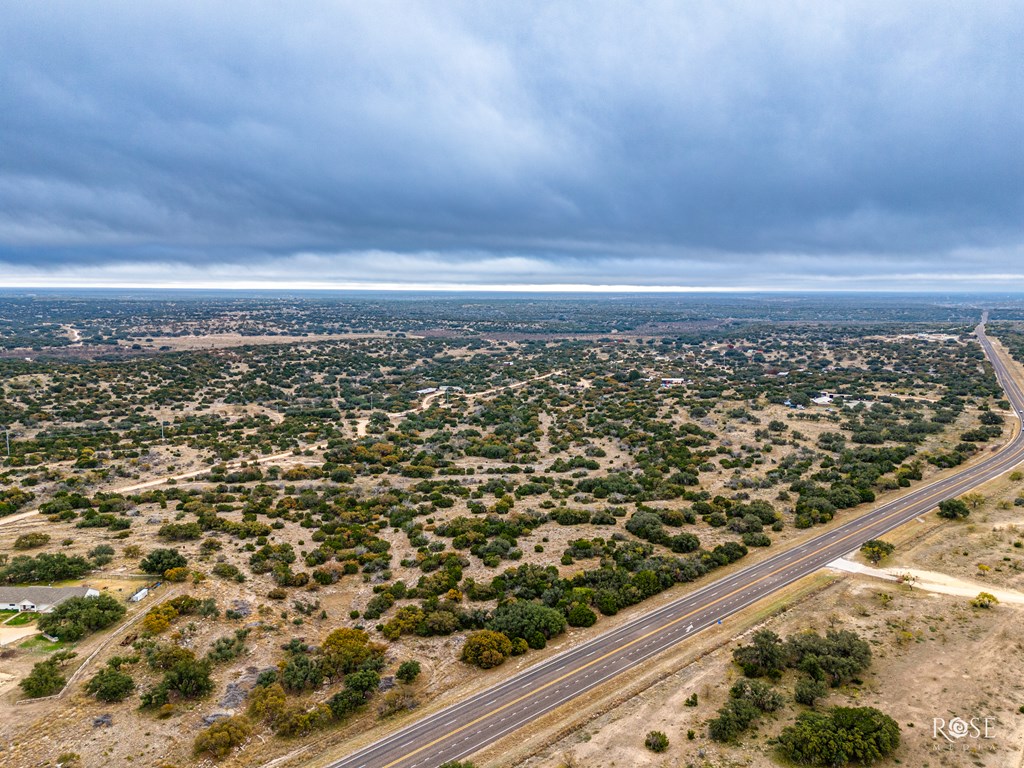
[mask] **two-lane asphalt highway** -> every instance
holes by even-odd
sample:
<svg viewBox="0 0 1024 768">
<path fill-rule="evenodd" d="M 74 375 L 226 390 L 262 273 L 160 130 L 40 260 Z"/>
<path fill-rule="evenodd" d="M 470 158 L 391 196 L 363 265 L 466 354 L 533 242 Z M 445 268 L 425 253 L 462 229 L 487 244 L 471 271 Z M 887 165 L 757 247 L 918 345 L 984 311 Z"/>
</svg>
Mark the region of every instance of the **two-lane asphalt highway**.
<svg viewBox="0 0 1024 768">
<path fill-rule="evenodd" d="M 1024 460 L 1024 430 L 1019 430 L 1011 442 L 982 461 L 954 475 L 932 483 L 765 560 L 716 581 L 680 599 L 525 670 L 513 678 L 426 717 L 332 764 L 329 768 L 435 768 L 445 762 L 466 757 L 555 708 L 578 697 L 709 626 L 719 622 L 876 537 L 934 508 L 941 501 L 958 495 L 1013 468 Z M 1018 418 L 1024 415 L 1024 395 L 985 335 L 984 319 L 975 332 Z"/>
</svg>

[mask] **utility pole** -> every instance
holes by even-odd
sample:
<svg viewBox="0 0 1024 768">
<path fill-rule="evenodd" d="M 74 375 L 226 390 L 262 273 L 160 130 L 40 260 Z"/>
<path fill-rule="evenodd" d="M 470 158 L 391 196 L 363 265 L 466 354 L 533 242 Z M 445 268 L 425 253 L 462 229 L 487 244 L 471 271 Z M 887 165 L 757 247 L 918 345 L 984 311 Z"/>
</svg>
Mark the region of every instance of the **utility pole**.
<svg viewBox="0 0 1024 768">
<path fill-rule="evenodd" d="M 161 418 L 160 422 L 161 440 L 162 442 L 165 438 L 165 433 L 164 429 L 165 423 Z"/>
</svg>

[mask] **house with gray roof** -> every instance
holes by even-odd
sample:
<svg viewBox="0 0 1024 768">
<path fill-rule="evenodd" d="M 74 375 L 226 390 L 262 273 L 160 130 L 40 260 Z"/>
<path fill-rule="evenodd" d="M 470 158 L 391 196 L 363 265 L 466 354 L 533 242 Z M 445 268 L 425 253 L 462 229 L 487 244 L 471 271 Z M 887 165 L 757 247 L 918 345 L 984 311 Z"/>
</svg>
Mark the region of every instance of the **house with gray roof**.
<svg viewBox="0 0 1024 768">
<path fill-rule="evenodd" d="M 0 610 L 32 611 L 42 613 L 48 613 L 61 603 L 73 597 L 96 597 L 100 594 L 98 590 L 88 587 L 61 587 L 25 586 L 23 587 L 0 587 Z"/>
</svg>

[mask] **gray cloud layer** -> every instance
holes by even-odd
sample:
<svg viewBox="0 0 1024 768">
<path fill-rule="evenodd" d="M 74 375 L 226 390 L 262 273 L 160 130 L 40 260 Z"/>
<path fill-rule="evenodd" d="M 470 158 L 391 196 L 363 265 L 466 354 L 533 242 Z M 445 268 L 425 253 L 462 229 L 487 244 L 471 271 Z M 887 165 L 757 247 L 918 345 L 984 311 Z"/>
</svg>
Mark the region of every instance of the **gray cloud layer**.
<svg viewBox="0 0 1024 768">
<path fill-rule="evenodd" d="M 1024 287 L 1024 15 L 1016 3 L 549 3 L 304 3 L 296 10 L 269 3 L 78 3 L 9 5 L 0 34 L 0 281 L 278 281 L 726 285 L 753 287 L 894 287 L 956 284 Z"/>
</svg>

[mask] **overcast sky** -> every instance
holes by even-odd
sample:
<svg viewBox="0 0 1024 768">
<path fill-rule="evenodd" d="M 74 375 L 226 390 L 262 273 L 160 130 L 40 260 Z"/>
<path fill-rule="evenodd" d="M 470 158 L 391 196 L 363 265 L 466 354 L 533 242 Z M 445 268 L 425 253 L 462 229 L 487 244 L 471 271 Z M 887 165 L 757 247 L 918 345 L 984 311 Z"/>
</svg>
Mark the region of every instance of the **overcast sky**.
<svg viewBox="0 0 1024 768">
<path fill-rule="evenodd" d="M 0 24 L 0 285 L 168 285 L 262 287 L 583 287 L 1024 290 L 1024 10 L 1019 2 L 614 2 L 327 3 L 81 2 L 7 3 Z"/>
</svg>

